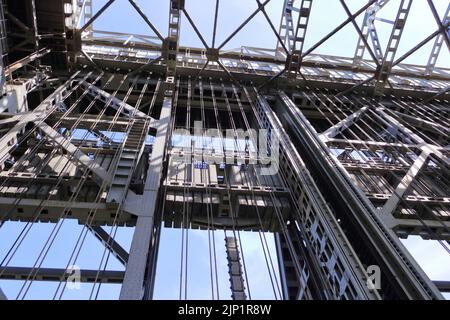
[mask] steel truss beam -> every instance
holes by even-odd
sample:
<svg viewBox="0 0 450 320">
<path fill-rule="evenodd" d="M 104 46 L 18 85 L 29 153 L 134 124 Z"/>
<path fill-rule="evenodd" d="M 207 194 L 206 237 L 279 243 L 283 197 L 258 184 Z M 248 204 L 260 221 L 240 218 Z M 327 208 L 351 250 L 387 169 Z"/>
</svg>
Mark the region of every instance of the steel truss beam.
<svg viewBox="0 0 450 320">
<path fill-rule="evenodd" d="M 70 85 L 79 72 L 77 72 L 64 84 L 58 88 L 50 95 L 35 109 L 31 112 L 24 114 L 16 124 L 4 135 L 0 138 L 0 166 L 7 160 L 10 151 L 17 142 L 17 135 L 22 132 L 28 122 L 42 123 L 52 112 L 56 110 L 60 103 L 69 95 L 72 90 L 68 89 Z"/>
<path fill-rule="evenodd" d="M 60 127 L 68 127 L 72 125 L 77 122 L 77 128 L 86 129 L 91 129 L 95 123 L 95 129 L 101 130 L 121 131 L 125 132 L 129 123 L 128 116 L 127 112 L 127 118 L 119 118 L 112 126 L 111 123 L 115 117 L 111 116 L 107 116 L 103 115 L 100 119 L 95 115 L 84 115 L 83 119 L 79 119 L 78 117 L 69 115 L 65 117 L 60 117 L 64 114 L 61 112 L 54 112 L 49 116 L 48 121 L 49 123 L 53 123 L 60 120 Z"/>
<path fill-rule="evenodd" d="M 358 82 L 361 86 L 360 76 L 370 79 L 367 83 L 375 78 L 376 68 L 372 63 L 366 61 L 355 69 L 352 59 L 310 54 L 306 57 L 302 54 L 302 74 L 308 81 L 309 85 L 320 85 L 335 84 L 351 86 Z M 272 77 L 278 76 L 277 84 L 286 85 L 285 77 L 280 77 L 285 69 L 285 61 L 273 57 L 252 55 L 239 52 L 226 52 L 219 52 L 219 60 L 227 68 L 234 78 L 249 81 L 260 82 Z M 440 69 L 428 78 L 421 72 L 417 70 L 425 70 L 424 67 L 400 64 L 398 60 L 393 64 L 397 67 L 391 70 L 391 75 L 396 77 L 394 90 L 399 92 L 408 88 L 414 89 L 414 83 L 420 81 L 419 79 L 429 79 L 446 81 L 449 77 L 445 69 Z M 141 69 L 147 65 L 148 59 L 137 60 L 130 54 L 125 61 L 123 57 L 115 55 L 110 55 L 109 51 L 101 52 L 93 51 L 93 43 L 118 48 L 124 47 L 121 42 L 114 42 L 97 40 L 84 42 L 89 45 L 89 51 L 93 53 L 96 63 L 105 67 L 117 67 L 118 63 L 125 69 Z M 180 47 L 180 52 L 187 51 L 188 55 L 178 55 L 180 75 L 190 75 L 194 69 L 200 68 L 202 73 L 208 76 L 220 76 L 220 72 L 215 65 L 206 65 L 203 49 L 195 48 L 186 48 Z M 156 55 L 160 54 L 161 47 L 144 44 L 135 44 L 136 48 L 148 50 Z M 147 69 L 163 74 L 166 67 L 159 62 Z M 255 68 L 243 68 L 234 66 L 245 63 L 247 67 L 251 61 Z M 344 78 L 337 77 L 335 71 L 339 71 L 348 76 Z M 403 93 L 409 95 L 417 94 L 417 90 Z M 423 80 L 420 84 L 421 91 L 425 90 Z M 435 92 L 440 89 L 430 87 L 430 92 Z M 270 73 L 263 70 L 270 66 Z M 349 80 L 348 75 L 354 80 Z M 304 80 L 299 80 L 300 85 Z M 283 72 L 273 71 L 277 69 Z M 399 81 L 403 79 L 408 81 Z M 437 30 L 434 35 L 438 34 Z"/>
<path fill-rule="evenodd" d="M 368 106 L 365 106 L 360 109 L 346 118 L 329 128 L 327 130 L 320 134 L 321 139 L 325 142 L 326 142 L 331 138 L 333 138 L 341 132 L 349 127 L 354 123 L 368 110 Z"/>
<path fill-rule="evenodd" d="M 47 124 L 43 122 L 38 124 L 38 128 L 52 141 L 65 150 L 72 156 L 74 160 L 79 162 L 91 171 L 102 181 L 109 181 L 110 175 L 98 164 L 81 151 L 80 149 L 70 142 L 70 140 L 63 136 Z"/>
<path fill-rule="evenodd" d="M 67 209 L 67 214 L 66 218 L 73 219 L 77 219 L 80 224 L 89 222 L 91 226 L 107 225 L 111 225 L 113 220 L 112 217 L 118 208 L 117 204 L 111 203 L 104 203 L 86 202 L 78 201 L 73 203 L 68 201 L 56 200 L 28 199 L 22 199 L 17 204 L 17 199 L 12 196 L 10 197 L 0 197 L 0 205 L 8 213 L 8 219 L 12 221 L 34 221 L 36 215 L 35 208 L 43 207 L 38 217 L 38 221 L 43 222 L 50 222 L 57 223 L 61 216 L 62 211 Z M 131 216 L 131 214 L 125 211 L 116 219 L 115 223 L 119 225 L 134 226 L 137 220 Z M 89 217 L 89 212 L 96 212 L 95 217 Z"/>
<path fill-rule="evenodd" d="M 118 243 L 100 226 L 88 226 L 88 228 L 94 235 L 126 268 L 127 261 L 129 256 L 125 249 Z"/>
<path fill-rule="evenodd" d="M 136 3 L 134 0 L 128 0 L 134 8 L 144 20 L 147 24 L 162 42 L 164 39 L 157 29 L 155 27 L 148 18 L 145 14 Z"/>
<path fill-rule="evenodd" d="M 121 113 L 129 117 L 146 119 L 150 119 L 154 126 L 156 121 L 156 120 L 152 119 L 151 117 L 140 111 L 111 94 L 99 88 L 92 84 L 85 81 L 81 81 L 81 87 L 85 90 L 93 97 L 100 95 L 100 100 L 104 102 L 109 101 L 109 106 L 117 110 L 121 109 Z"/>
<path fill-rule="evenodd" d="M 376 52 L 378 49 L 379 53 L 375 52 L 375 54 L 372 49 L 368 43 L 366 38 L 365 36 L 359 28 L 355 20 L 355 17 L 352 16 L 351 12 L 346 4 L 344 0 L 340 0 L 341 3 L 344 8 L 344 9 L 351 20 L 352 23 L 354 27 L 359 35 L 360 38 L 369 52 L 373 60 L 378 68 L 380 64 L 378 58 L 378 54 L 379 56 L 381 52 L 381 49 L 376 47 L 375 48 Z M 372 32 L 375 36 L 376 36 L 376 32 Z M 374 27 L 373 30 L 375 30 Z"/>
<path fill-rule="evenodd" d="M 433 0 L 427 0 L 429 6 L 436 22 L 439 27 L 439 31 L 444 35 L 444 40 L 446 43 L 448 49 L 450 50 L 450 36 L 449 25 L 446 25 L 440 21 L 440 18 L 438 13 L 433 2 Z M 448 21 L 447 16 L 448 18 L 448 12 L 446 12 L 446 16 L 444 16 L 444 20 Z"/>
<path fill-rule="evenodd" d="M 427 143 L 402 125 L 396 118 L 404 119 L 403 115 L 410 116 L 397 110 L 409 112 L 416 115 L 413 122 L 415 128 L 421 128 L 425 125 L 422 119 L 425 106 L 421 102 L 420 106 L 414 103 L 408 104 L 395 100 L 386 102 L 386 109 L 378 108 L 374 114 L 372 107 L 378 104 L 363 97 L 359 105 L 364 107 L 352 113 L 332 127 L 342 125 L 360 113 L 361 109 L 369 107 L 364 113 L 368 115 L 358 123 L 353 120 L 351 129 L 341 132 L 345 139 L 325 138 L 322 132 L 319 136 L 330 148 L 346 150 L 341 154 L 349 154 L 354 151 L 360 155 L 368 152 L 368 159 L 361 159 L 362 163 L 356 158 L 345 159 L 337 156 L 343 168 L 355 175 L 354 182 L 359 186 L 364 186 L 364 182 L 359 181 L 355 176 L 361 176 L 370 179 L 367 174 L 375 174 L 383 180 L 388 177 L 390 172 L 396 172 L 395 176 L 405 177 L 401 184 L 392 186 L 398 190 L 391 195 L 391 191 L 385 190 L 378 193 L 365 191 L 365 196 L 376 206 L 381 206 L 389 200 L 387 204 L 396 207 L 400 200 L 406 207 L 414 205 L 414 208 L 422 208 L 426 206 L 438 211 L 442 208 L 446 208 L 450 202 L 449 197 L 439 197 L 435 195 L 420 195 L 411 194 L 404 197 L 406 190 L 412 183 L 420 168 L 424 175 L 429 177 L 434 176 L 445 170 L 445 163 L 448 162 L 446 148 Z M 384 222 L 389 226 L 401 237 L 406 237 L 410 234 L 420 235 L 424 238 L 443 240 L 449 237 L 449 224 L 445 215 L 439 217 L 439 220 L 435 220 L 431 217 L 425 216 L 421 218 L 393 208 L 389 215 L 383 215 Z M 361 125 L 367 125 L 367 119 L 375 120 L 379 125 L 388 127 L 394 126 L 403 140 L 409 143 L 349 139 L 351 135 L 355 135 L 354 130 L 363 130 Z M 303 95 L 293 94 L 295 99 L 301 99 L 301 108 L 308 108 L 308 104 L 322 107 L 330 110 L 315 119 L 333 119 L 342 106 L 342 102 L 358 101 L 337 98 L 333 99 L 328 95 L 322 99 L 315 93 Z M 414 165 L 410 165 L 406 162 L 394 164 L 384 163 L 370 157 L 370 153 L 377 153 L 381 150 L 392 150 L 394 154 L 414 152 L 425 157 L 419 157 Z M 444 167 L 440 163 L 436 168 L 427 166 L 421 161 L 430 155 L 435 156 L 433 162 L 443 161 Z M 433 133 L 443 130 L 442 135 L 446 130 L 438 123 L 430 123 L 426 124 L 434 129 Z M 310 112 L 307 118 L 312 118 Z M 433 107 L 434 112 L 439 111 Z M 411 122 L 410 117 L 406 121 Z"/>
<path fill-rule="evenodd" d="M 49 53 L 50 53 L 50 49 L 43 48 L 31 54 L 26 57 L 19 60 L 11 64 L 7 67 L 5 69 L 5 76 L 8 77 L 15 71 L 44 56 Z"/>
<path fill-rule="evenodd" d="M 89 28 L 96 19 L 112 4 L 115 0 L 110 0 L 104 4 L 102 8 L 98 11 L 82 26 L 79 31 L 81 33 L 85 30 Z"/>
<path fill-rule="evenodd" d="M 348 147 L 361 146 L 361 149 L 366 148 L 376 151 L 380 147 L 386 147 L 408 149 L 413 149 L 422 147 L 420 144 L 410 144 L 391 142 L 387 142 L 373 141 L 365 140 L 343 139 L 329 138 L 326 142 L 329 146 L 340 147 Z M 435 146 L 436 150 L 445 151 L 445 148 Z"/>
<path fill-rule="evenodd" d="M 393 193 L 389 199 L 384 205 L 382 210 L 383 210 L 385 214 L 393 214 L 403 197 L 410 187 L 412 182 L 414 181 L 417 176 L 424 168 L 427 164 L 427 160 L 430 153 L 427 149 L 426 151 L 422 151 L 418 158 L 416 159 L 407 173 L 403 178 L 399 184 L 395 189 Z"/>
<path fill-rule="evenodd" d="M 375 95 L 379 95 L 383 93 L 385 85 L 388 81 L 394 61 L 395 55 L 397 51 L 410 9 L 412 4 L 412 0 L 402 0 L 399 7 L 390 38 L 388 42 L 384 56 L 380 66 L 379 66 L 377 70 L 375 87 L 374 89 Z"/>
<path fill-rule="evenodd" d="M 280 39 L 277 44 L 276 54 L 282 56 L 281 48 L 286 50 L 286 73 L 288 78 L 292 79 L 296 79 L 302 65 L 303 55 L 302 57 L 304 43 L 313 1 L 311 0 L 298 0 L 301 1 L 299 8 L 295 7 L 294 8 L 295 0 L 285 0 L 279 31 L 279 35 Z M 295 30 L 295 32 L 292 20 L 292 11 L 295 11 L 299 14 Z"/>
<path fill-rule="evenodd" d="M 376 108 L 379 113 L 379 119 L 385 123 L 389 125 L 389 124 L 394 125 L 403 133 L 411 138 L 416 144 L 420 145 L 420 149 L 427 152 L 431 153 L 437 157 L 446 165 L 450 168 L 450 159 L 441 152 L 446 150 L 445 148 L 441 148 L 433 144 L 428 143 L 423 139 L 419 136 L 407 128 L 394 117 L 388 113 L 394 113 L 388 109 L 384 108 Z"/>
<path fill-rule="evenodd" d="M 5 280 L 27 280 L 32 272 L 35 273 L 34 281 L 54 281 L 58 282 L 63 281 L 68 281 L 73 272 L 72 270 L 68 270 L 55 268 L 40 268 L 37 270 L 27 267 L 10 267 L 2 267 L 2 272 L 0 275 L 0 279 Z M 81 269 L 80 272 L 80 276 L 79 281 L 83 283 L 122 283 L 125 271 L 104 270 L 100 271 L 96 270 Z"/>
<path fill-rule="evenodd" d="M 445 37 L 450 38 L 450 3 L 449 4 L 443 18 L 442 22 L 442 26 L 444 26 L 446 30 L 444 30 L 437 35 L 431 52 L 428 60 L 425 72 L 426 76 L 432 74 L 435 68 L 444 40 Z M 450 50 L 450 47 L 447 48 Z"/>
<path fill-rule="evenodd" d="M 381 47 L 376 30 L 374 23 L 376 16 L 377 12 L 381 10 L 390 0 L 379 0 L 369 8 L 367 10 L 365 14 L 361 29 L 361 35 L 358 40 L 354 57 L 353 63 L 355 67 L 361 64 L 363 60 L 365 50 L 368 37 L 370 36 L 372 43 L 374 47 L 374 53 L 378 61 L 381 61 L 383 56 Z"/>
</svg>

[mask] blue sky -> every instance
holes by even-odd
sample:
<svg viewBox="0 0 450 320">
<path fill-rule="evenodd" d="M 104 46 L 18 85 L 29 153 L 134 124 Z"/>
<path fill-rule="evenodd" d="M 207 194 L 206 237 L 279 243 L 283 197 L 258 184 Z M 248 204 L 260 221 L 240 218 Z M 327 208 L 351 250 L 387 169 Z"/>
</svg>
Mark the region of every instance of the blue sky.
<svg viewBox="0 0 450 320">
<path fill-rule="evenodd" d="M 309 48 L 348 17 L 339 1 L 321 0 L 314 0 L 307 33 L 304 50 Z M 129 4 L 127 0 L 116 0 L 104 14 L 94 24 L 94 29 L 151 35 L 155 35 Z M 436 30 L 437 26 L 426 1 L 413 1 L 411 9 L 397 54 L 398 58 Z M 229 0 L 220 1 L 216 45 L 221 44 L 257 7 L 256 1 L 250 0 Z M 274 48 L 277 40 L 262 13 L 259 13 L 223 49 L 231 49 L 238 48 L 243 45 L 267 48 Z M 215 5 L 215 0 L 186 0 L 186 9 L 209 45 L 211 45 Z M 353 57 L 358 34 L 352 25 L 349 24 L 313 52 L 315 53 Z M 166 37 L 168 30 L 168 0 L 135 0 L 139 5 L 162 35 Z M 203 47 L 201 42 L 196 35 L 186 19 L 182 16 L 181 25 L 180 44 L 186 46 Z M 279 26 L 283 0 L 271 0 L 265 9 L 277 30 Z M 426 64 L 433 42 L 431 41 L 416 53 L 410 56 L 405 62 L 415 64 Z M 394 20 L 400 0 L 392 0 L 379 12 L 378 16 L 390 20 Z M 389 38 L 391 25 L 380 21 L 375 21 L 382 47 L 385 47 Z M 438 62 L 438 66 L 450 67 L 450 55 L 448 50 L 442 50 Z M 353 13 L 368 1 L 362 0 L 347 0 L 346 4 Z M 448 4 L 448 0 L 434 0 L 435 6 L 442 19 Z M 94 0 L 95 8 L 94 12 L 99 9 L 106 0 Z M 360 25 L 363 18 L 362 14 L 356 20 Z M 126 20 L 128 23 L 119 23 Z"/>
<path fill-rule="evenodd" d="M 178 298 L 180 265 L 181 235 L 179 229 L 165 229 L 162 234 L 155 292 L 155 299 Z M 189 263 L 188 298 L 210 299 L 208 240 L 205 232 L 189 230 Z M 268 299 L 273 298 L 268 274 L 261 252 L 261 243 L 257 233 L 242 233 L 243 249 L 246 261 L 252 298 Z M 432 279 L 450 280 L 450 257 L 436 241 L 424 241 L 418 237 L 411 237 L 402 241 Z M 117 0 L 94 24 L 94 29 L 150 35 L 155 35 L 126 0 Z M 305 51 L 347 17 L 338 1 L 315 0 L 305 44 Z M 436 24 L 425 1 L 414 1 L 397 57 L 403 54 L 436 29 Z M 256 1 L 242 0 L 221 0 L 216 44 L 220 44 L 232 31 L 256 9 Z M 74 221 L 66 220 L 41 267 L 64 267 L 83 228 Z M 225 49 L 238 48 L 243 45 L 274 48 L 277 41 L 263 15 L 259 13 L 236 37 L 226 45 Z M 34 225 L 9 264 L 32 266 L 54 225 L 50 224 Z M 215 0 L 186 0 L 186 8 L 209 44 L 211 45 Z M 353 26 L 349 25 L 316 50 L 315 53 L 338 55 L 351 57 L 354 53 L 357 34 Z M 166 36 L 169 7 L 169 0 L 136 1 L 162 34 Z M 104 251 L 102 245 L 89 233 L 77 263 L 83 269 L 98 269 Z M 215 238 L 219 278 L 220 298 L 230 298 L 223 231 L 216 231 Z M 0 230 L 0 259 L 2 259 L 25 224 L 8 222 Z M 56 289 L 56 283 L 34 282 L 26 298 L 51 298 Z M 202 47 L 201 42 L 183 17 L 180 45 Z M 404 62 L 426 64 L 433 40 Z M 272 0 L 266 10 L 278 30 L 282 0 Z M 63 299 L 88 298 L 92 285 L 82 284 L 81 290 L 66 290 Z M 119 228 L 116 238 L 127 251 L 131 245 L 132 228 Z M 11 299 L 16 296 L 22 282 L 1 280 L 0 286 Z M 102 285 L 99 298 L 117 299 L 121 285 Z M 376 21 L 382 47 L 386 45 L 389 34 L 389 24 Z M 383 18 L 392 19 L 399 1 L 393 0 L 379 13 Z M 438 61 L 438 66 L 450 67 L 450 55 L 444 46 Z M 115 270 L 124 270 L 120 263 L 112 256 L 106 269 Z M 349 7 L 353 12 L 367 1 L 347 0 Z M 444 14 L 448 0 L 435 1 L 439 14 Z M 107 0 L 93 0 L 95 13 Z M 360 25 L 362 19 L 361 14 L 357 20 Z M 273 241 L 269 241 L 273 253 Z"/>
</svg>

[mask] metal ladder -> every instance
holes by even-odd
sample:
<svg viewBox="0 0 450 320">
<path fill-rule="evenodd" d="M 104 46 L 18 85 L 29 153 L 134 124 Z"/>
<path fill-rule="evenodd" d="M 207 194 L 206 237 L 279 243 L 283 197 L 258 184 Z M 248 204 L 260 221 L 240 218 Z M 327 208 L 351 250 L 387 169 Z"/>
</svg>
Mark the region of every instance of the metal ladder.
<svg viewBox="0 0 450 320">
<path fill-rule="evenodd" d="M 107 197 L 107 202 L 122 202 L 125 197 L 133 173 L 136 165 L 138 162 L 143 152 L 145 146 L 146 132 L 148 128 L 148 122 L 139 119 L 135 119 L 132 123 L 123 144 L 122 151 L 118 160 L 115 172 L 111 182 L 111 187 Z"/>
</svg>

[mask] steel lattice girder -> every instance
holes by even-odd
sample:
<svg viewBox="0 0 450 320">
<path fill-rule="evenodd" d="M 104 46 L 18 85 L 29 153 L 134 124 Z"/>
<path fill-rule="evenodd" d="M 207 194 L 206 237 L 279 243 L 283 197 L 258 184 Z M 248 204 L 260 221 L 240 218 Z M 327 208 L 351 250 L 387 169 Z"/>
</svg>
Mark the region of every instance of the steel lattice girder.
<svg viewBox="0 0 450 320">
<path fill-rule="evenodd" d="M 367 34 L 356 25 L 355 18 L 377 2 L 372 0 L 352 14 L 344 1 L 340 1 L 349 16 L 344 22 L 306 51 L 302 49 L 312 1 L 303 1 L 299 7 L 299 18 L 294 36 L 294 25 L 288 21 L 295 1 L 285 1 L 279 33 L 275 30 L 265 9 L 268 2 L 257 1 L 258 7 L 239 27 L 216 48 L 214 39 L 211 48 L 206 42 L 186 10 L 182 0 L 171 0 L 170 5 L 169 38 L 165 40 L 134 0 L 128 1 L 164 44 L 156 45 L 146 38 L 146 44 L 130 44 L 119 39 L 124 36 L 115 32 L 102 39 L 95 39 L 93 23 L 115 0 L 110 0 L 96 13 L 92 14 L 92 1 L 86 1 L 75 12 L 84 12 L 84 23 L 80 24 L 81 14 L 73 18 L 81 28 L 72 30 L 75 38 L 80 37 L 85 46 L 78 51 L 80 65 L 74 61 L 73 67 L 78 68 L 87 60 L 94 69 L 102 69 L 109 65 L 117 71 L 134 70 L 128 76 L 150 71 L 167 76 L 163 91 L 161 119 L 155 120 L 118 98 L 111 94 L 84 81 L 80 82 L 84 91 L 94 97 L 103 96 L 114 109 L 128 116 L 128 122 L 136 116 L 152 122 L 157 131 L 142 196 L 128 189 L 132 171 L 127 171 L 125 184 L 113 180 L 105 203 L 83 203 L 71 204 L 47 201 L 43 205 L 52 209 L 51 216 L 58 222 L 58 210 L 71 206 L 75 210 L 98 210 L 103 219 L 119 224 L 135 219 L 136 227 L 129 257 L 120 246 L 98 229 L 89 215 L 80 219 L 90 220 L 108 250 L 118 255 L 123 263 L 127 262 L 127 269 L 124 274 L 110 276 L 124 281 L 120 298 L 141 299 L 145 282 L 147 291 L 151 291 L 155 265 L 151 261 L 155 251 L 155 217 L 158 203 L 157 196 L 163 172 L 163 162 L 169 125 L 173 120 L 172 113 L 180 92 L 175 91 L 175 74 L 182 77 L 189 76 L 198 80 L 202 106 L 204 93 L 200 76 L 226 79 L 239 87 L 261 125 L 279 129 L 283 138 L 282 176 L 292 180 L 289 186 L 297 201 L 296 218 L 308 227 L 291 227 L 291 232 L 300 239 L 295 247 L 288 231 L 279 244 L 289 250 L 298 280 L 305 280 L 295 298 L 312 297 L 322 290 L 326 298 L 348 297 L 353 298 L 378 299 L 380 295 L 367 289 L 365 281 L 367 276 L 360 262 L 367 257 L 358 257 L 353 250 L 354 239 L 348 239 L 338 222 L 331 207 L 321 195 L 321 187 L 312 178 L 295 145 L 283 128 L 263 95 L 255 89 L 241 87 L 240 80 L 258 79 L 270 90 L 274 80 L 283 85 L 284 73 L 295 74 L 294 85 L 305 82 L 313 87 L 325 87 L 352 90 L 375 79 L 377 92 L 381 93 L 388 80 L 400 80 L 393 92 L 402 93 L 400 89 L 408 88 L 401 80 L 436 79 L 426 91 L 439 94 L 448 90 L 448 70 L 436 69 L 434 73 L 416 72 L 429 70 L 429 66 L 420 68 L 398 64 L 437 34 L 448 44 L 445 18 L 441 23 L 431 0 L 429 4 L 439 26 L 438 30 L 400 58 L 393 60 L 412 1 L 402 1 L 388 47 L 381 62 L 378 44 L 374 45 L 374 54 L 367 41 Z M 350 185 L 345 188 L 336 188 L 349 196 L 341 197 L 356 204 L 349 211 L 358 209 L 363 216 L 354 213 L 353 218 L 369 236 L 371 256 L 392 274 L 391 280 L 398 296 L 412 298 L 441 298 L 436 288 L 401 247 L 391 231 L 406 235 L 419 234 L 431 237 L 418 224 L 424 221 L 408 219 L 377 219 L 369 200 L 371 193 L 364 194 Z M 332 144 L 345 144 L 422 150 L 410 168 L 400 168 L 403 178 L 385 204 L 385 212 L 393 214 L 400 202 L 415 201 L 411 197 L 404 199 L 408 191 L 426 169 L 431 155 L 448 166 L 447 151 L 445 147 L 426 142 L 417 136 L 382 108 L 375 109 L 383 115 L 378 123 L 391 122 L 412 140 L 404 143 L 339 139 L 339 135 L 357 125 L 372 110 L 363 107 L 332 125 L 320 135 L 307 125 L 305 130 L 299 122 L 304 119 L 288 96 L 281 92 L 274 98 L 293 114 L 288 126 L 302 142 L 315 140 L 307 146 L 322 146 L 324 151 Z M 353 59 L 313 55 L 312 51 L 350 22 L 354 25 L 374 61 L 363 61 L 355 68 Z M 246 48 L 247 53 L 223 51 L 224 46 L 258 13 L 264 14 L 278 40 L 278 50 Z M 100 177 L 105 174 L 80 151 L 92 148 L 72 144 L 46 123 L 39 126 L 71 154 L 78 154 L 78 159 Z M 180 18 L 183 13 L 206 48 L 185 48 L 179 46 Z M 0 142 L 8 144 L 31 118 L 20 119 Z M 42 103 L 46 109 L 52 109 L 67 92 L 58 89 Z M 119 56 L 104 49 L 102 45 L 114 48 L 126 48 L 128 52 L 121 61 Z M 327 175 L 341 174 L 344 180 L 349 180 L 349 176 L 339 170 L 346 165 L 336 164 L 335 168 L 328 168 Z M 136 58 L 134 48 L 141 48 L 152 54 L 150 58 Z M 419 121 L 421 126 L 446 131 L 423 117 Z M 321 288 L 313 288 L 306 278 L 307 270 Z M 257 67 L 245 69 L 232 65 L 238 63 L 256 63 Z M 445 222 L 436 238 L 442 239 L 448 236 Z M 31 209 L 39 206 L 37 199 L 25 199 Z M 62 123 L 82 123 L 90 120 L 60 119 Z M 1 198 L 4 204 L 15 207 L 14 198 Z M 438 221 L 425 220 L 425 225 L 436 230 Z M 9 270 L 14 274 L 26 273 L 27 278 L 34 270 Z M 119 210 L 129 213 L 122 220 L 115 220 Z M 16 219 L 24 219 L 29 210 L 16 213 Z M 218 110 L 211 84 L 212 109 Z M 326 150 L 316 159 L 332 159 Z M 335 72 L 347 72 L 341 79 L 330 76 Z M 54 111 L 51 116 L 44 112 L 45 121 L 58 116 Z M 129 128 L 126 120 L 120 119 L 118 126 Z M 427 201 L 442 204 L 448 201 L 444 198 Z M 326 271 L 320 268 L 322 258 L 327 260 Z M 281 50 L 286 50 L 286 58 L 274 55 Z M 219 0 L 216 2 L 215 27 L 217 22 Z M 41 270 L 43 275 L 56 273 L 51 270 Z M 379 251 L 389 252 L 387 257 L 380 257 Z M 2 154 L 2 161 L 9 152 L 8 146 Z M 197 62 L 187 64 L 192 57 L 199 58 Z M 124 174 L 114 170 L 113 178 Z M 325 252 L 325 247 L 332 249 L 332 255 Z M 263 67 L 269 67 L 270 71 L 262 72 Z M 352 150 L 346 150 L 341 154 L 348 155 Z M 322 104 L 319 95 L 312 94 Z M 288 170 L 289 166 L 295 168 L 294 173 Z M 22 175 L 15 180 L 27 179 Z M 108 119 L 95 119 L 99 123 Z M 336 184 L 343 179 L 333 179 Z M 377 166 L 378 171 L 387 170 Z M 367 78 L 360 83 L 361 76 Z M 146 291 L 145 297 L 152 296 Z M 373 41 L 376 36 L 373 29 Z M 268 192 L 272 195 L 281 193 Z M 300 249 L 305 244 L 304 252 Z"/>
</svg>

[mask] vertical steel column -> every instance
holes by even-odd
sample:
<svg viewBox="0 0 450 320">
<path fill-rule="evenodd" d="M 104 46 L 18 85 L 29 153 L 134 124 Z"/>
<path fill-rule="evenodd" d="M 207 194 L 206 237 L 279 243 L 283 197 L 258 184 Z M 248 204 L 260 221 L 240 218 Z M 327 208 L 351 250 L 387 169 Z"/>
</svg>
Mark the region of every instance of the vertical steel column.
<svg viewBox="0 0 450 320">
<path fill-rule="evenodd" d="M 162 175 L 163 161 L 171 115 L 172 101 L 172 90 L 167 90 L 164 98 L 159 121 L 158 120 L 157 131 L 154 141 L 146 180 L 143 195 L 133 197 L 132 201 L 136 203 L 136 207 L 140 210 L 137 221 L 130 250 L 127 266 L 123 283 L 120 294 L 120 299 L 125 300 L 137 300 L 142 299 L 144 291 L 143 287 L 149 249 L 151 244 L 154 225 L 155 211 L 159 189 Z"/>
<path fill-rule="evenodd" d="M 181 16 L 181 12 L 184 8 L 184 0 L 171 0 L 170 4 L 169 23 L 168 37 L 165 39 L 165 43 L 163 45 L 165 53 L 165 57 L 166 61 L 167 69 L 166 77 L 174 77 L 176 71 L 177 57 L 179 46 L 179 35 Z"/>
<path fill-rule="evenodd" d="M 280 273 L 280 278 L 281 288 L 284 300 L 288 300 L 289 298 L 289 292 L 288 287 L 290 279 L 288 279 L 288 275 L 286 271 L 287 264 L 288 262 L 287 258 L 283 252 L 284 247 L 285 249 L 284 239 L 282 239 L 280 233 L 275 233 L 274 236 L 275 245 L 276 251 L 276 255 Z"/>
</svg>

